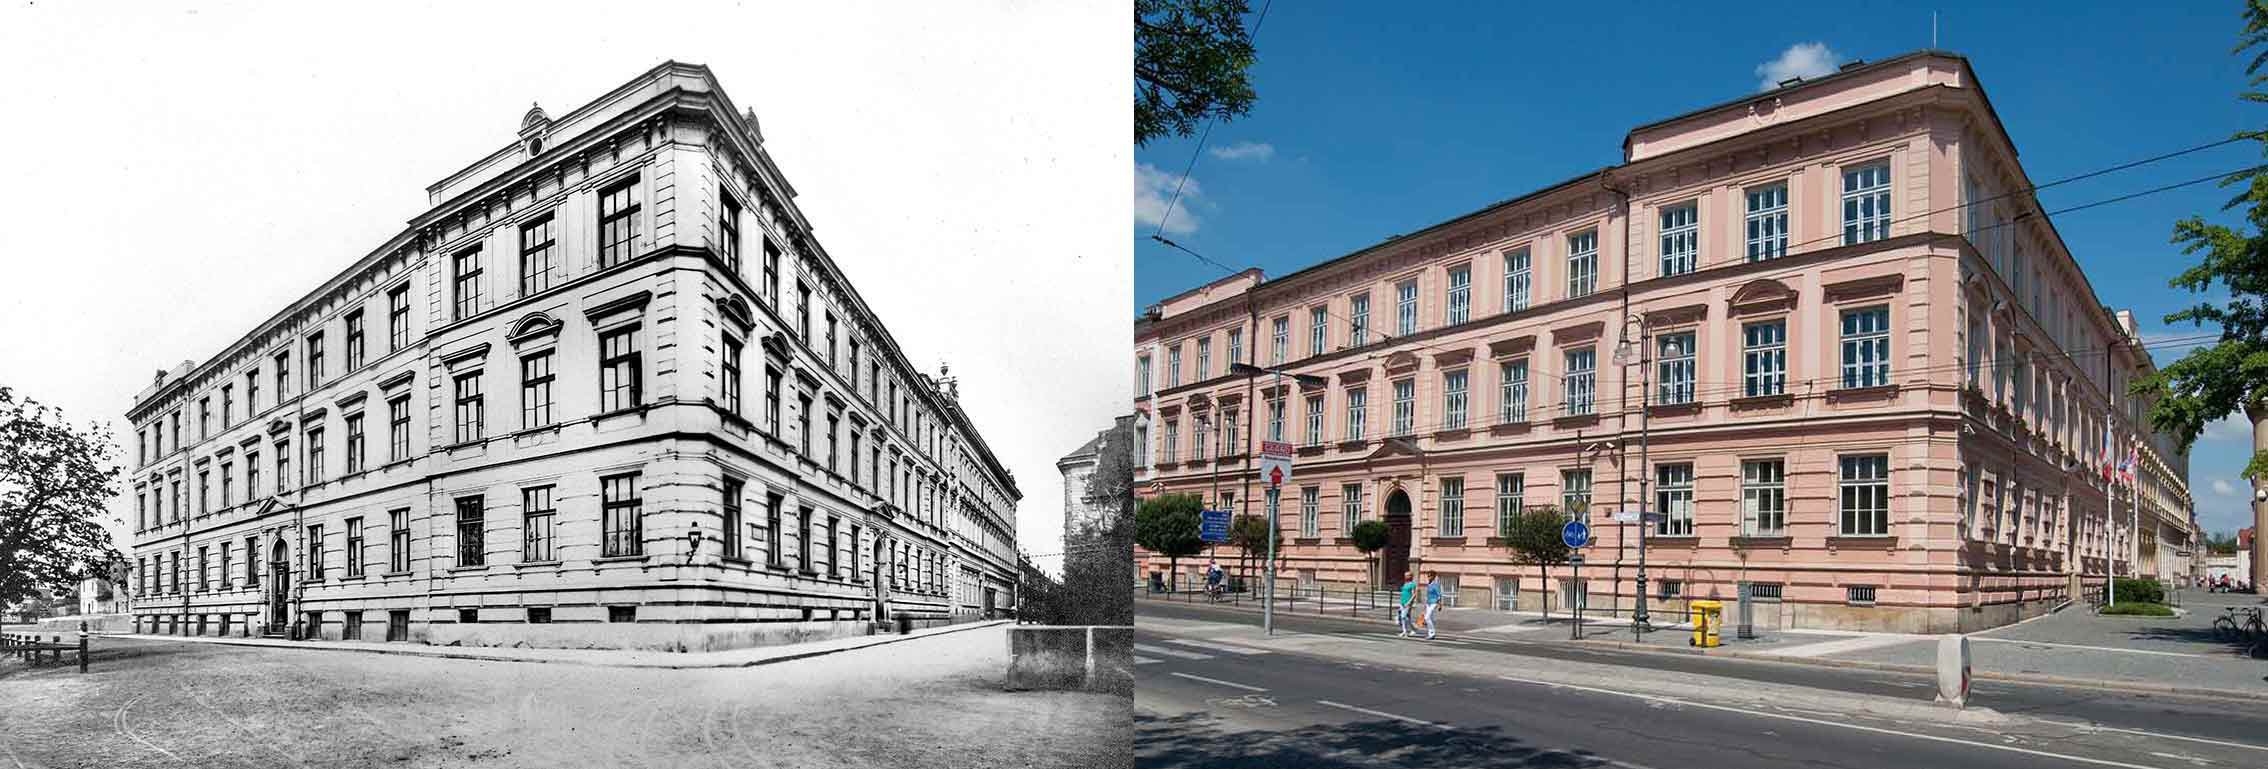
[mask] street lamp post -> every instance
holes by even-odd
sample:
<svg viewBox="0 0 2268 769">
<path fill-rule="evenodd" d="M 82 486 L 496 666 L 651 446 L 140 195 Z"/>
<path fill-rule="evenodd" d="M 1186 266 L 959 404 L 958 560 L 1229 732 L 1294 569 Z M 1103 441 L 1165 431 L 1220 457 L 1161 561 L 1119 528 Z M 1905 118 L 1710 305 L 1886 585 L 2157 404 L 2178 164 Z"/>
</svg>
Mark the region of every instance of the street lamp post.
<svg viewBox="0 0 2268 769">
<path fill-rule="evenodd" d="M 1642 634 L 1649 625 L 1650 614 L 1646 604 L 1647 568 L 1647 529 L 1649 525 L 1650 485 L 1652 470 L 1650 463 L 1650 403 L 1653 356 L 1651 330 L 1641 318 L 1634 314 L 1626 317 L 1623 346 L 1616 353 L 1617 362 L 1627 366 L 1634 356 L 1641 369 L 1641 406 L 1640 519 L 1638 523 L 1638 545 L 1640 560 L 1637 568 L 1632 631 L 1635 640 L 1642 640 Z M 1638 349 L 1632 354 L 1628 332 L 1632 323 L 1639 327 Z M 1682 348 L 1673 341 L 1668 352 L 1674 357 L 1681 357 Z"/>
<path fill-rule="evenodd" d="M 1274 495 L 1275 504 L 1268 505 L 1268 537 L 1267 554 L 1264 569 L 1265 602 L 1263 606 L 1263 629 L 1266 634 L 1273 635 L 1273 607 L 1275 602 L 1277 521 L 1280 505 L 1280 489 L 1271 483 L 1266 493 Z M 1261 373 L 1273 373 L 1271 389 L 1280 390 L 1284 371 L 1277 367 L 1264 368 L 1240 362 L 1232 362 L 1230 369 L 1232 373 L 1242 374 L 1248 377 Z M 1294 380 L 1305 386 L 1320 387 L 1326 383 L 1320 376 L 1293 373 Z"/>
</svg>

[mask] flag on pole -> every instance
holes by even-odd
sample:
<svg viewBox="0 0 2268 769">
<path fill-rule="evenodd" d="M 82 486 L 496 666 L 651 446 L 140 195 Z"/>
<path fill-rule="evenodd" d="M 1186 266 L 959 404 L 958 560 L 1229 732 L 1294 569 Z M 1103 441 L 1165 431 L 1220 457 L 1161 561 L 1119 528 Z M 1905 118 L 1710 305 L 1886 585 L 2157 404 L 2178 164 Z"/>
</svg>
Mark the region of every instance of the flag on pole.
<svg viewBox="0 0 2268 769">
<path fill-rule="evenodd" d="M 2115 460 L 2111 435 L 2112 431 L 2107 419 L 2102 430 L 2102 448 L 2100 456 L 2100 469 L 2103 480 L 2107 483 L 2112 479 L 2113 465 Z"/>
<path fill-rule="evenodd" d="M 2121 466 L 2121 474 L 2124 481 L 2130 485 L 2134 484 L 2136 466 L 2138 462 L 2138 441 L 2130 443 L 2129 451 Z"/>
</svg>

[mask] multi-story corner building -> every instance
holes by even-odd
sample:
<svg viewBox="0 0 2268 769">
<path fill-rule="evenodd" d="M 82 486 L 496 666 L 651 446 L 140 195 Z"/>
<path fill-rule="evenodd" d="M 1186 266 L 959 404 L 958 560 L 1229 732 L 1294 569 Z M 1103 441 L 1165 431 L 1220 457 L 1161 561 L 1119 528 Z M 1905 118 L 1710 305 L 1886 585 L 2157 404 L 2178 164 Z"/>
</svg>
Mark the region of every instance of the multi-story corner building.
<svg viewBox="0 0 2268 769">
<path fill-rule="evenodd" d="M 764 145 L 754 112 L 737 112 L 707 68 L 669 62 L 556 119 L 531 108 L 512 142 L 428 188 L 431 207 L 394 236 L 209 359 L 161 371 L 128 413 L 136 429 L 134 575 L 138 627 L 198 635 L 298 631 L 331 639 L 708 649 L 862 632 L 877 619 L 945 622 L 1007 606 L 1014 579 L 1016 484 L 957 404 L 954 383 L 918 372 L 818 242 Z"/>
<path fill-rule="evenodd" d="M 1734 598 L 1746 582 L 1759 624 L 1942 632 L 1995 626 L 2047 610 L 2083 582 L 2133 570 L 2135 501 L 2144 531 L 2187 517 L 2186 461 L 2163 436 L 2142 435 L 2139 489 L 2107 500 L 2101 462 L 2125 454 L 2146 405 L 2124 397 L 2128 382 L 2152 366 L 2131 327 L 2109 313 L 2028 190 L 2033 186 L 1966 59 L 1926 50 L 1840 71 L 1634 128 L 1624 137 L 1622 162 L 1280 277 L 1246 270 L 1149 307 L 1135 328 L 1144 494 L 1191 492 L 1246 513 L 1279 516 L 1282 573 L 1301 582 L 1361 583 L 1370 564 L 1347 537 L 1355 522 L 1380 518 L 1391 530 L 1381 572 L 1436 571 L 1464 607 L 1631 606 L 1634 594 L 1675 615 L 1689 598 Z M 1589 521 L 1597 534 L 1580 574 L 1519 563 L 1501 535 L 1513 512 L 1538 505 Z M 1260 488 L 1252 456 L 1263 439 L 1297 445 L 1293 480 L 1279 491 Z M 1660 514 L 1644 526 L 1648 584 L 1637 584 L 1639 513 Z M 1230 374 L 1234 362 L 1304 377 Z"/>
<path fill-rule="evenodd" d="M 1067 537 L 1084 528 L 1100 523 L 1106 515 L 1118 509 L 1119 501 L 1103 498 L 1090 493 L 1089 484 L 1099 467 L 1101 458 L 1106 451 L 1128 451 L 1125 438 L 1116 439 L 1117 445 L 1112 445 L 1112 436 L 1125 430 L 1133 419 L 1130 415 L 1114 419 L 1114 427 L 1098 431 L 1095 437 L 1056 462 L 1064 484 L 1063 500 L 1064 512 L 1063 531 Z"/>
</svg>

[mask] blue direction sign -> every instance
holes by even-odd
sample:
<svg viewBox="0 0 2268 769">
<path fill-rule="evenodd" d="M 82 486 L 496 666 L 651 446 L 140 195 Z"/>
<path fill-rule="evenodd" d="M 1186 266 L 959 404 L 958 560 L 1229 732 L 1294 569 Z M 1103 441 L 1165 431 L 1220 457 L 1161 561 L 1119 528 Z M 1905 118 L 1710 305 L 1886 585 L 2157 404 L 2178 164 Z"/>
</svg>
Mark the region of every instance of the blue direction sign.
<svg viewBox="0 0 2268 769">
<path fill-rule="evenodd" d="M 1229 541 L 1230 513 L 1226 510 L 1201 510 L 1201 519 L 1200 534 L 1203 541 L 1211 543 L 1225 543 Z"/>
<path fill-rule="evenodd" d="M 1582 548 L 1590 542 L 1590 530 L 1587 524 L 1580 521 L 1568 521 L 1562 531 L 1562 540 L 1569 548 Z"/>
</svg>

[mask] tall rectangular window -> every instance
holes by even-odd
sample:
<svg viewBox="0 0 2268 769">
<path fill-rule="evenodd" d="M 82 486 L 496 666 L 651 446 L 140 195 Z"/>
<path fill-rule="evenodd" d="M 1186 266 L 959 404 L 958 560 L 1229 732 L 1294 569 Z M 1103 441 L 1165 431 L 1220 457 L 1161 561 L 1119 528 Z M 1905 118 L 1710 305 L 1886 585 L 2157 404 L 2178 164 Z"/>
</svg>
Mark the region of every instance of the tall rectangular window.
<svg viewBox="0 0 2268 769">
<path fill-rule="evenodd" d="M 1585 347 L 1566 351 L 1564 355 L 1564 380 L 1565 414 L 1572 416 L 1589 415 L 1595 413 L 1595 397 L 1596 381 L 1594 348 Z"/>
<path fill-rule="evenodd" d="M 395 287 L 387 292 L 388 316 L 389 352 L 396 351 L 407 345 L 409 331 L 408 326 L 409 315 L 408 286 L 406 283 Z M 250 394 L 248 391 L 248 410 L 253 408 Z"/>
<path fill-rule="evenodd" d="M 554 351 L 546 350 L 521 358 L 522 385 L 521 389 L 523 417 L 522 428 L 529 429 L 546 426 L 554 422 L 553 405 Z"/>
<path fill-rule="evenodd" d="M 480 261 L 480 246 L 476 244 L 455 253 L 452 258 L 452 298 L 453 318 L 460 319 L 472 316 L 478 312 L 480 301 L 480 277 L 483 272 Z"/>
<path fill-rule="evenodd" d="M 1742 469 L 1743 534 L 1747 536 L 1775 537 L 1785 535 L 1785 489 L 1784 460 L 1765 460 L 1743 461 Z"/>
<path fill-rule="evenodd" d="M 1888 455 L 1865 455 L 1840 457 L 1840 526 L 1839 533 L 1843 536 L 1888 536 Z"/>
<path fill-rule="evenodd" d="M 798 510 L 799 569 L 806 574 L 814 574 L 814 560 L 815 550 L 812 526 L 813 510 L 807 506 Z"/>
<path fill-rule="evenodd" d="M 554 541 L 556 510 L 554 506 L 552 485 L 523 489 L 523 562 L 546 562 L 556 560 Z"/>
<path fill-rule="evenodd" d="M 600 392 L 602 413 L 641 406 L 641 353 L 637 345 L 637 325 L 602 333 L 600 340 Z"/>
<path fill-rule="evenodd" d="M 1464 481 L 1461 477 L 1441 478 L 1441 507 L 1438 519 L 1438 537 L 1462 537 L 1464 533 L 1463 505 Z"/>
<path fill-rule="evenodd" d="M 767 364 L 765 371 L 765 409 L 764 418 L 766 431 L 776 438 L 784 439 L 781 433 L 782 385 L 782 373 L 776 368 Z"/>
<path fill-rule="evenodd" d="M 1689 273 L 1697 268 L 1698 258 L 1699 228 L 1696 202 L 1663 208 L 1660 213 L 1660 274 L 1665 277 Z"/>
<path fill-rule="evenodd" d="M 1520 473 L 1500 473 L 1495 476 L 1496 495 L 1495 504 L 1495 530 L 1499 538 L 1508 537 L 1513 527 L 1513 519 L 1520 511 L 1524 503 L 1524 475 Z"/>
<path fill-rule="evenodd" d="M 838 370 L 838 320 L 831 311 L 824 313 L 825 343 L 825 357 L 829 368 Z"/>
<path fill-rule="evenodd" d="M 483 497 L 476 495 L 455 499 L 457 555 L 457 566 L 461 567 L 485 565 L 485 531 Z"/>
<path fill-rule="evenodd" d="M 807 459 L 814 457 L 813 442 L 813 426 L 812 414 L 813 398 L 807 393 L 798 395 L 798 423 L 799 453 Z"/>
<path fill-rule="evenodd" d="M 1845 388 L 1873 387 L 1890 384 L 1888 308 L 1883 306 L 1841 312 L 1841 386 Z"/>
<path fill-rule="evenodd" d="M 741 371 L 742 344 L 735 340 L 728 338 L 723 341 L 720 388 L 724 407 L 730 414 L 739 415 L 742 409 Z"/>
<path fill-rule="evenodd" d="M 642 505 L 638 489 L 639 473 L 631 473 L 601 478 L 602 524 L 602 557 L 634 556 L 643 554 Z"/>
<path fill-rule="evenodd" d="M 1181 379 L 1182 346 L 1178 343 L 1169 348 L 1168 355 L 1169 359 L 1168 364 L 1166 387 L 1179 386 Z"/>
<path fill-rule="evenodd" d="M 1788 187 L 1783 183 L 1746 190 L 1746 259 L 1752 262 L 1778 258 L 1786 254 L 1788 233 Z"/>
<path fill-rule="evenodd" d="M 1281 364 L 1287 359 L 1289 346 L 1288 317 L 1277 317 L 1272 320 L 1272 363 Z"/>
<path fill-rule="evenodd" d="M 1204 461 L 1208 456 L 1208 452 L 1211 445 L 1211 435 L 1210 422 L 1204 415 L 1200 414 L 1195 424 L 1194 441 L 1192 448 L 1192 459 L 1198 461 Z"/>
<path fill-rule="evenodd" d="M 763 274 L 761 290 L 766 303 L 776 311 L 780 310 L 779 297 L 782 252 L 769 236 L 763 238 Z"/>
<path fill-rule="evenodd" d="M 720 190 L 719 241 L 721 255 L 728 267 L 735 275 L 739 275 L 740 263 L 740 204 L 726 191 Z"/>
<path fill-rule="evenodd" d="M 1352 441 L 1363 440 L 1365 433 L 1365 423 L 1367 410 L 1366 389 L 1357 387 L 1349 390 L 1347 400 L 1347 418 L 1345 440 Z"/>
<path fill-rule="evenodd" d="M 259 376 L 256 368 L 246 372 L 244 377 L 247 395 L 246 415 L 248 419 L 259 412 L 258 399 L 260 388 Z M 156 444 L 153 448 L 153 453 L 157 453 L 162 445 L 162 424 L 155 429 Z"/>
<path fill-rule="evenodd" d="M 1230 364 L 1249 362 L 1244 356 L 1242 327 L 1228 329 L 1228 355 Z M 1143 358 L 1146 367 L 1148 358 Z"/>
<path fill-rule="evenodd" d="M 1888 238 L 1891 212 L 1890 167 L 1885 163 L 1844 170 L 1843 175 L 1843 244 L 1850 245 Z"/>
<path fill-rule="evenodd" d="M 233 403 L 234 384 L 225 384 L 220 388 L 221 396 L 221 424 L 225 428 L 232 426 L 235 422 Z M 360 317 L 358 313 L 353 317 Z"/>
<path fill-rule="evenodd" d="M 1573 235 L 1568 238 L 1568 254 L 1567 261 L 1569 298 L 1587 296 L 1596 290 L 1598 277 L 1597 232 L 1592 230 Z"/>
<path fill-rule="evenodd" d="M 1446 325 L 1458 325 L 1466 322 L 1470 315 L 1471 271 L 1469 265 L 1454 268 L 1448 271 L 1447 313 Z"/>
<path fill-rule="evenodd" d="M 1785 391 L 1786 359 L 1785 320 L 1743 325 L 1743 341 L 1744 393 L 1746 397 L 1779 395 Z"/>
<path fill-rule="evenodd" d="M 1696 394 L 1695 333 L 1691 332 L 1665 334 L 1656 338 L 1656 375 L 1659 382 L 1656 398 L 1662 404 L 1686 404 L 1694 401 Z"/>
<path fill-rule="evenodd" d="M 361 577 L 364 573 L 363 555 L 364 545 L 362 526 L 362 519 L 358 517 L 350 517 L 345 520 L 346 548 L 344 556 L 346 577 Z"/>
<path fill-rule="evenodd" d="M 1444 429 L 1460 429 L 1464 427 L 1467 419 L 1467 389 L 1468 371 L 1461 369 L 1444 373 L 1443 378 L 1444 412 Z"/>
<path fill-rule="evenodd" d="M 356 309 L 345 316 L 344 322 L 346 331 L 345 367 L 348 372 L 358 369 L 364 364 L 366 357 L 364 310 Z M 224 405 L 224 425 L 227 421 L 226 410 Z"/>
<path fill-rule="evenodd" d="M 1592 471 L 1588 469 L 1562 470 L 1561 477 L 1560 510 L 1562 514 L 1571 520 L 1588 521 L 1591 501 Z"/>
<path fill-rule="evenodd" d="M 258 451 L 246 450 L 244 460 L 246 464 L 245 477 L 246 497 L 248 501 L 259 498 L 260 457 Z M 162 497 L 157 506 L 162 510 Z"/>
<path fill-rule="evenodd" d="M 479 440 L 484 437 L 485 408 L 481 372 L 475 371 L 454 377 L 455 441 L 461 443 Z"/>
<path fill-rule="evenodd" d="M 200 439 L 209 439 L 211 432 L 211 402 L 209 397 L 199 399 L 199 412 L 198 421 L 200 429 Z"/>
<path fill-rule="evenodd" d="M 273 360 L 276 398 L 279 406 L 289 393 L 290 371 L 290 356 L 289 351 L 277 353 Z M 179 426 L 179 415 L 177 411 L 173 416 L 176 449 L 182 444 Z"/>
<path fill-rule="evenodd" d="M 1197 360 L 1196 376 L 1199 381 L 1212 377 L 1211 359 L 1211 338 L 1208 336 L 1197 340 Z"/>
<path fill-rule="evenodd" d="M 389 546 L 389 571 L 395 573 L 406 572 L 409 568 L 409 543 L 408 510 L 403 509 L 390 511 Z"/>
<path fill-rule="evenodd" d="M 1301 488 L 1300 516 L 1301 536 L 1307 538 L 1319 538 L 1319 487 L 1309 486 Z"/>
<path fill-rule="evenodd" d="M 1342 484 L 1341 502 L 1342 506 L 1342 533 L 1351 533 L 1355 525 L 1362 520 L 1362 485 L 1354 483 Z"/>
<path fill-rule="evenodd" d="M 1269 399 L 1267 403 L 1268 411 L 1267 435 L 1269 441 L 1284 442 L 1284 401 L 1282 396 L 1278 395 Z"/>
<path fill-rule="evenodd" d="M 1325 308 L 1321 307 L 1310 308 L 1310 355 L 1320 355 L 1327 351 L 1327 313 Z"/>
<path fill-rule="evenodd" d="M 364 414 L 358 412 L 345 416 L 347 474 L 362 472 L 366 468 L 367 459 L 365 447 Z"/>
<path fill-rule="evenodd" d="M 1306 445 L 1319 445 L 1323 442 L 1324 404 L 1324 396 L 1320 394 L 1313 394 L 1306 397 Z"/>
<path fill-rule="evenodd" d="M 1525 422 L 1528 398 L 1528 362 L 1524 359 L 1500 363 L 1499 424 L 1513 424 Z"/>
<path fill-rule="evenodd" d="M 1692 464 L 1660 464 L 1656 469 L 1657 478 L 1656 507 L 1662 517 L 1654 533 L 1661 536 L 1690 536 L 1694 534 L 1693 525 L 1694 477 Z"/>
<path fill-rule="evenodd" d="M 407 458 L 409 454 L 409 406 L 407 395 L 388 400 L 389 428 L 389 461 L 397 461 Z"/>
<path fill-rule="evenodd" d="M 234 504 L 234 467 L 232 462 L 222 462 L 219 466 L 220 494 L 219 504 L 222 508 L 226 508 Z M 141 497 L 137 495 L 137 501 L 141 501 Z"/>
<path fill-rule="evenodd" d="M 1161 462 L 1170 464 L 1177 461 L 1178 451 L 1178 421 L 1169 419 L 1164 422 L 1163 437 L 1161 448 Z M 893 488 L 895 485 L 895 473 L 893 469 Z"/>
<path fill-rule="evenodd" d="M 794 322 L 796 323 L 798 339 L 809 346 L 811 338 L 810 321 L 811 288 L 799 280 L 797 287 L 797 294 L 798 302 L 795 313 Z"/>
<path fill-rule="evenodd" d="M 520 295 L 531 296 L 549 289 L 556 281 L 558 274 L 557 251 L 552 214 L 546 213 L 519 228 L 520 277 Z"/>
<path fill-rule="evenodd" d="M 1414 334 L 1418 327 L 1417 281 L 1411 280 L 1397 285 L 1397 335 L 1407 335 Z"/>
<path fill-rule="evenodd" d="M 1366 292 L 1350 296 L 1350 313 L 1349 344 L 1353 346 L 1361 346 L 1368 343 L 1368 331 L 1370 316 L 1370 295 Z"/>
<path fill-rule="evenodd" d="M 1408 436 L 1414 429 L 1414 380 L 1404 379 L 1393 383 L 1394 400 L 1393 405 L 1393 436 Z"/>
<path fill-rule="evenodd" d="M 640 204 L 634 200 L 632 193 L 637 179 L 633 177 L 600 192 L 598 229 L 600 246 L 599 265 L 601 269 L 622 263 L 630 257 L 634 242 L 638 235 Z"/>
<path fill-rule="evenodd" d="M 288 442 L 280 441 L 275 444 L 275 471 L 276 479 L 275 491 L 280 494 L 293 488 L 293 479 L 289 471 L 291 454 Z"/>
<path fill-rule="evenodd" d="M 324 580 L 326 547 L 324 537 L 324 527 L 319 524 L 307 526 L 307 547 L 308 577 L 311 582 Z"/>
<path fill-rule="evenodd" d="M 1503 308 L 1505 312 L 1515 312 L 1525 310 L 1530 306 L 1531 276 L 1530 253 L 1528 249 L 1523 248 L 1504 253 L 1504 299 Z"/>
</svg>

